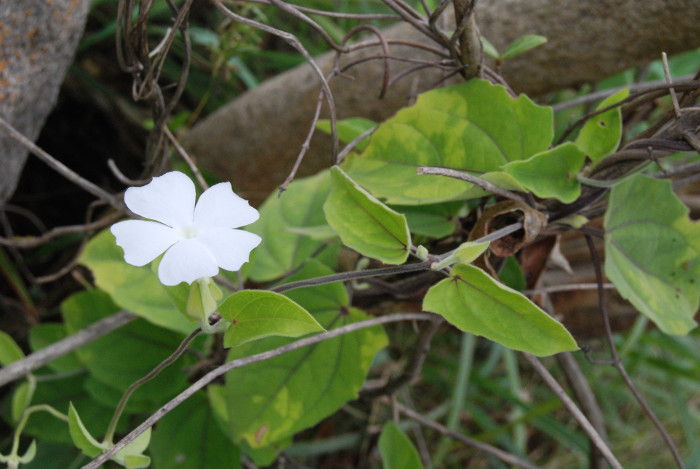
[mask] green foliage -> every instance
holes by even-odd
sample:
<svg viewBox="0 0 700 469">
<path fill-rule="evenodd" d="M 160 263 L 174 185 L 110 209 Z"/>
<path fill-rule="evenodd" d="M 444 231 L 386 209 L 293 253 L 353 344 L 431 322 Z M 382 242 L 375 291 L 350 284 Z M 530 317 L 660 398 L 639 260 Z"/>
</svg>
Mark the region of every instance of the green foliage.
<svg viewBox="0 0 700 469">
<path fill-rule="evenodd" d="M 336 166 L 331 169 L 332 183 L 332 188 L 327 200 L 323 207 L 328 223 L 338 234 L 345 245 L 354 249 L 366 256 L 374 258 L 388 264 L 400 264 L 405 262 L 409 254 L 411 245 L 409 229 L 405 217 L 386 206 L 353 181 L 343 170 Z"/>
<path fill-rule="evenodd" d="M 418 452 L 401 428 L 392 421 L 388 421 L 385 425 L 380 435 L 378 444 L 382 459 L 384 469 L 423 469 L 423 465 L 420 459 Z"/>
<path fill-rule="evenodd" d="M 338 139 L 344 143 L 349 143 L 363 133 L 376 126 L 376 123 L 370 120 L 363 118 L 349 118 L 347 119 L 343 119 L 337 122 Z M 332 133 L 330 121 L 324 119 L 317 122 L 317 128 L 330 135 Z M 357 146 L 357 149 L 361 151 L 367 146 L 367 140 L 363 139 Z"/>
<path fill-rule="evenodd" d="M 212 409 L 208 404 L 207 399 L 200 393 L 193 396 L 164 417 L 153 432 L 151 444 L 153 455 L 153 469 L 237 469 L 241 467 L 239 448 L 231 442 L 219 428 Z"/>
<path fill-rule="evenodd" d="M 0 330 L 0 363 L 2 366 L 6 366 L 13 362 L 17 361 L 25 357 L 21 349 L 10 335 Z"/>
<path fill-rule="evenodd" d="M 582 128 L 576 140 L 576 145 L 580 148 L 595 162 L 597 162 L 615 151 L 619 145 L 622 135 L 622 119 L 620 107 L 615 107 L 588 120 Z M 629 93 L 629 89 L 624 89 L 606 98 L 596 107 L 596 111 L 617 103 L 628 97 Z"/>
<path fill-rule="evenodd" d="M 613 187 L 605 220 L 606 235 L 605 240 L 606 253 L 605 272 L 614 283 L 621 295 L 627 299 L 641 312 L 654 321 L 662 331 L 672 334 L 686 334 L 696 326 L 693 316 L 698 308 L 700 301 L 700 228 L 688 218 L 688 210 L 672 191 L 670 182 L 656 180 L 643 175 L 636 175 Z"/>
<path fill-rule="evenodd" d="M 355 398 L 364 381 L 375 354 L 386 345 L 386 337 L 381 328 L 375 327 L 354 332 L 232 371 L 227 374 L 226 395 L 231 429 L 236 441 L 243 440 L 253 448 L 262 448 L 311 426 L 338 410 L 346 402 Z M 231 360 L 260 353 L 288 343 L 288 339 L 269 338 L 232 348 L 227 359 Z M 369 318 L 363 312 L 351 308 L 346 313 L 330 312 L 317 314 L 316 318 L 327 330 Z"/>
<path fill-rule="evenodd" d="M 580 194 L 580 184 L 576 177 L 577 173 L 581 170 L 585 161 L 585 155 L 575 144 L 568 142 L 547 151 L 537 154 L 526 160 L 511 162 L 503 167 L 503 171 L 514 178 L 527 189 L 536 195 L 543 198 L 555 198 L 565 203 L 570 203 L 576 200 Z"/>
<path fill-rule="evenodd" d="M 451 277 L 430 288 L 423 301 L 423 309 L 439 314 L 461 330 L 482 336 L 513 349 L 524 351 L 541 356 L 578 349 L 577 344 L 565 328 L 521 294 L 499 283 L 478 268 L 468 265 L 455 265 L 451 273 Z"/>
<path fill-rule="evenodd" d="M 254 290 L 243 290 L 232 295 L 221 304 L 219 311 L 223 318 L 232 323 L 227 330 L 224 337 L 224 346 L 233 347 L 255 340 L 271 336 L 298 337 L 309 333 L 324 331 L 323 327 L 303 308 L 285 296 L 273 292 Z"/>
<path fill-rule="evenodd" d="M 262 244 L 252 252 L 249 273 L 251 279 L 262 282 L 275 279 L 290 273 L 301 265 L 316 251 L 323 246 L 323 242 L 301 234 L 294 233 L 291 228 L 305 228 L 327 225 L 322 208 L 323 204 L 330 190 L 330 177 L 328 172 L 324 171 L 315 176 L 294 181 L 285 192 L 283 197 L 271 196 L 260 209 L 260 220 L 249 226 L 249 231 L 262 236 Z"/>
<path fill-rule="evenodd" d="M 116 245 L 115 238 L 109 230 L 104 230 L 91 240 L 78 261 L 88 267 L 93 273 L 97 287 L 109 294 L 112 299 L 118 306 L 142 317 L 159 326 L 183 333 L 190 333 L 196 326 L 182 315 L 172 313 L 178 310 L 177 304 L 158 279 L 157 275 L 149 267 L 135 267 L 125 263 L 123 257 L 123 251 Z"/>
<path fill-rule="evenodd" d="M 473 187 L 470 183 L 436 176 L 417 176 L 417 169 L 422 166 L 441 166 L 476 173 L 497 171 L 507 162 L 525 159 L 548 148 L 553 136 L 552 108 L 536 106 L 527 96 L 512 99 L 503 87 L 475 79 L 466 83 L 425 93 L 420 96 L 414 106 L 402 110 L 379 126 L 362 155 L 352 155 L 345 160 L 343 167 L 350 177 L 377 197 L 391 204 L 418 205 L 466 198 Z"/>
</svg>

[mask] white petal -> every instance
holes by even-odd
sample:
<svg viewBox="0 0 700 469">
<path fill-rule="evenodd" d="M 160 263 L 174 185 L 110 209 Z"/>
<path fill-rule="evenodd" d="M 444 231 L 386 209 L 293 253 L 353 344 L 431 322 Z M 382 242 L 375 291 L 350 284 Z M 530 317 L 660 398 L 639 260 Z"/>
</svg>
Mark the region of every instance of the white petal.
<svg viewBox="0 0 700 469">
<path fill-rule="evenodd" d="M 188 226 L 192 224 L 196 194 L 193 182 L 184 174 L 174 170 L 159 177 L 154 177 L 150 183 L 142 187 L 135 187 L 127 189 L 124 198 L 126 205 L 135 213 L 143 217 L 161 222 L 175 228 Z"/>
<path fill-rule="evenodd" d="M 169 286 L 176 285 L 183 281 L 191 284 L 193 281 L 203 277 L 212 277 L 218 273 L 218 267 L 215 258 L 203 244 L 194 239 L 183 239 L 172 246 L 165 254 L 159 266 L 159 278 L 162 283 Z"/>
<path fill-rule="evenodd" d="M 214 185 L 204 192 L 200 197 L 197 203 L 194 213 L 194 225 L 198 228 L 236 228 L 244 226 L 254 222 L 259 218 L 258 211 L 249 205 L 247 201 L 243 199 L 234 193 L 229 182 Z"/>
<path fill-rule="evenodd" d="M 215 258 L 218 265 L 225 270 L 236 271 L 240 269 L 243 264 L 249 260 L 249 256 L 251 251 L 260 244 L 261 239 L 258 235 L 241 230 L 237 230 L 225 228 L 215 228 L 217 229 L 208 230 L 200 234 L 196 239 L 208 248 Z"/>
<path fill-rule="evenodd" d="M 123 248 L 125 261 L 131 265 L 140 266 L 148 264 L 178 241 L 179 237 L 174 229 L 160 223 L 138 220 L 129 220 L 114 224 L 110 229 L 116 238 L 117 245 Z"/>
</svg>

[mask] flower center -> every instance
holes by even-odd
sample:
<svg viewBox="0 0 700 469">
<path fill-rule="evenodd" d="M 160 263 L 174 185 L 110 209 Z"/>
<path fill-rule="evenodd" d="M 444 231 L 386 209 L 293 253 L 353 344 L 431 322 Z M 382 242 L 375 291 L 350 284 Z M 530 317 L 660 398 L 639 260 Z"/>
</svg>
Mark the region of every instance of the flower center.
<svg viewBox="0 0 700 469">
<path fill-rule="evenodd" d="M 198 232 L 197 228 L 194 226 L 189 226 L 179 227 L 178 231 L 181 236 L 185 238 L 194 238 L 197 236 Z"/>
</svg>

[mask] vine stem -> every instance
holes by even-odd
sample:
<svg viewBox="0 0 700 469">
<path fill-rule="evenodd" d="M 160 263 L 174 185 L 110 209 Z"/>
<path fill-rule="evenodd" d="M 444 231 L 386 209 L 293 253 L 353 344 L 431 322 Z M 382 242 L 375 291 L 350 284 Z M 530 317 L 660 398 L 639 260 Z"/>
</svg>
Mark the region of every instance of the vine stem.
<svg viewBox="0 0 700 469">
<path fill-rule="evenodd" d="M 598 290 L 599 307 L 605 328 L 605 334 L 608 344 L 612 360 L 611 363 L 616 369 L 646 415 L 657 429 L 669 449 L 678 468 L 685 469 L 685 465 L 676 446 L 668 433 L 641 393 L 634 384 L 627 372 L 617 350 L 614 340 L 609 318 L 603 285 L 603 277 L 600 258 L 590 235 L 586 235 L 586 240 L 594 267 Z"/>
<path fill-rule="evenodd" d="M 103 442 L 111 444 L 119 420 L 131 396 L 135 390 L 155 377 L 163 370 L 178 359 L 184 353 L 191 342 L 202 332 L 202 328 L 197 328 L 192 332 L 183 340 L 175 351 L 147 374 L 143 377 L 131 384 L 123 394 L 115 410 L 112 418 L 107 428 Z"/>
<path fill-rule="evenodd" d="M 370 327 L 394 322 L 409 321 L 430 321 L 435 319 L 436 315 L 428 313 L 399 313 L 383 316 L 351 324 L 306 338 L 294 342 L 268 351 L 228 362 L 212 370 L 164 405 L 107 451 L 85 465 L 80 469 L 96 469 L 117 452 L 122 449 L 167 414 L 187 399 L 223 374 L 229 371 L 279 356 L 307 346 Z"/>
<path fill-rule="evenodd" d="M 426 166 L 417 168 L 417 175 L 431 175 L 444 176 L 469 182 L 495 194 L 500 195 L 508 199 L 522 201 L 520 202 L 528 203 L 523 197 L 518 194 L 501 188 L 486 180 L 462 171 L 459 171 L 447 168 Z"/>
<path fill-rule="evenodd" d="M 103 336 L 136 319 L 133 313 L 126 311 L 121 311 L 90 325 L 73 335 L 54 343 L 0 369 L 0 387 L 28 374 L 54 360 Z"/>
<path fill-rule="evenodd" d="M 25 136 L 4 119 L 0 116 L 0 128 L 4 129 L 12 138 L 54 170 L 73 183 L 120 211 L 128 212 L 123 202 L 119 201 L 116 197 L 89 181 L 79 175 L 49 154 Z"/>
<path fill-rule="evenodd" d="M 508 464 L 527 469 L 540 469 L 542 468 L 489 444 L 470 438 L 460 433 L 453 431 L 442 425 L 399 403 L 392 404 L 403 414 L 419 423 L 435 430 L 442 434 L 496 457 Z"/>
<path fill-rule="evenodd" d="M 586 433 L 593 443 L 613 469 L 623 469 L 623 467 L 602 438 L 580 409 L 576 405 L 563 388 L 536 357 L 527 353 L 523 353 L 524 357 L 561 401 Z"/>
</svg>

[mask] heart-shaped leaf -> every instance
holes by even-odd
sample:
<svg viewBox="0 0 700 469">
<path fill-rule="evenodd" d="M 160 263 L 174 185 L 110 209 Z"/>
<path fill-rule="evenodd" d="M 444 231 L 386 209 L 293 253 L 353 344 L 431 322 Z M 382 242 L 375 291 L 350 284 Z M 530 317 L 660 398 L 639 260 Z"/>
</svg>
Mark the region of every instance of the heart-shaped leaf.
<svg viewBox="0 0 700 469">
<path fill-rule="evenodd" d="M 580 196 L 580 184 L 576 177 L 577 173 L 581 170 L 585 161 L 585 155 L 575 144 L 567 142 L 550 150 L 537 154 L 526 160 L 511 162 L 503 167 L 503 171 L 512 176 L 521 184 L 536 195 L 543 198 L 553 197 L 565 203 L 571 203 Z"/>
<path fill-rule="evenodd" d="M 344 244 L 366 256 L 377 259 L 388 264 L 400 264 L 406 261 L 410 251 L 411 242 L 406 217 L 389 208 L 357 184 L 338 166 L 331 168 L 332 188 L 327 200 L 323 207 L 328 223 L 338 234 Z"/>
<path fill-rule="evenodd" d="M 466 182 L 439 176 L 417 175 L 417 169 L 422 166 L 439 166 L 481 174 L 499 170 L 502 165 L 512 161 L 525 159 L 548 148 L 553 136 L 553 114 L 551 108 L 536 106 L 526 95 L 513 99 L 502 86 L 493 85 L 483 80 L 473 79 L 463 84 L 431 91 L 421 95 L 414 106 L 402 110 L 378 127 L 363 155 L 350 155 L 342 165 L 350 176 L 374 195 L 390 204 L 409 205 L 421 205 L 465 198 L 474 186 Z"/>
<path fill-rule="evenodd" d="M 641 312 L 655 322 L 660 329 L 669 334 L 686 334 L 697 325 L 692 317 L 698 309 L 700 298 L 700 225 L 688 218 L 688 209 L 673 192 L 669 181 L 661 181 L 640 174 L 627 179 L 613 188 L 605 218 L 606 235 L 605 240 L 605 271 L 623 297 L 627 299 Z"/>
<path fill-rule="evenodd" d="M 224 344 L 227 348 L 237 346 L 247 342 L 271 336 L 296 337 L 314 332 L 320 332 L 325 329 L 303 308 L 285 296 L 270 291 L 258 290 L 243 290 L 232 295 L 220 305 L 219 311 L 223 318 L 232 323 L 225 333 Z"/>
<path fill-rule="evenodd" d="M 430 288 L 424 299 L 423 309 L 441 315 L 460 330 L 483 336 L 512 349 L 519 350 L 542 356 L 578 349 L 576 342 L 564 327 L 520 293 L 496 281 L 480 269 L 470 265 L 454 265 L 450 278 L 442 281 Z"/>
</svg>

